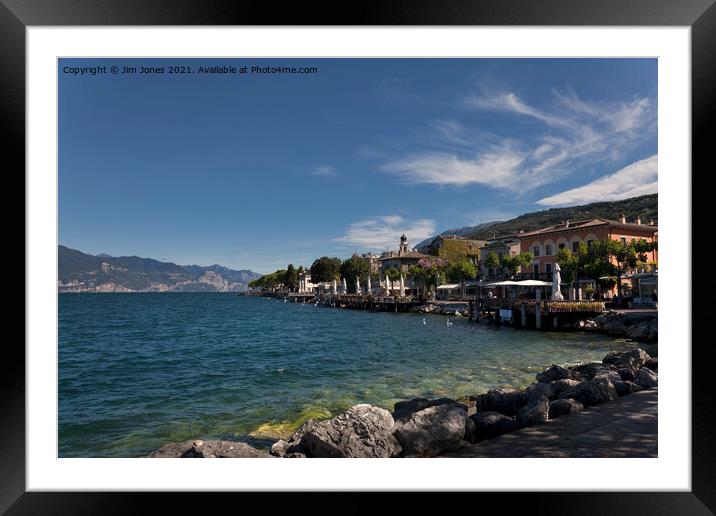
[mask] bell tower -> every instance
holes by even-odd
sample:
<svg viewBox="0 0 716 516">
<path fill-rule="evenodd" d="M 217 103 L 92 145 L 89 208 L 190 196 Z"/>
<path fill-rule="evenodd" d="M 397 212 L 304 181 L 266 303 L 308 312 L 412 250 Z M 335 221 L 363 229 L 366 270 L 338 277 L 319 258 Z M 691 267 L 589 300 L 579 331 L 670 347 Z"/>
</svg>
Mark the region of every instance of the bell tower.
<svg viewBox="0 0 716 516">
<path fill-rule="evenodd" d="M 409 252 L 408 246 L 408 242 L 407 237 L 403 234 L 400 238 L 399 252 L 399 256 L 403 256 Z"/>
</svg>

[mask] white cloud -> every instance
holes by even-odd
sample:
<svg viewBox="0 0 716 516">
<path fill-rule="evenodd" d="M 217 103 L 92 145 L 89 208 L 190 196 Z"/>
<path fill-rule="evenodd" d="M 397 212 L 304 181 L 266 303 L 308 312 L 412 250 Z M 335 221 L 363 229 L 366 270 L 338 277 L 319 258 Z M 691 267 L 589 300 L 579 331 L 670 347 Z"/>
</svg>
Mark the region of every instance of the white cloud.
<svg viewBox="0 0 716 516">
<path fill-rule="evenodd" d="M 437 137 L 431 140 L 431 150 L 402 157 L 386 163 L 382 168 L 408 184 L 426 184 L 459 186 L 478 184 L 492 188 L 527 194 L 534 188 L 559 181 L 571 175 L 599 164 L 619 161 L 645 139 L 651 137 L 655 128 L 656 114 L 649 99 L 636 97 L 627 101 L 594 103 L 580 99 L 574 91 L 555 92 L 555 101 L 550 106 L 539 109 L 530 105 L 512 92 L 478 96 L 472 95 L 464 100 L 464 104 L 474 109 L 503 112 L 509 115 L 526 116 L 545 123 L 544 130 L 525 134 L 520 141 L 514 138 L 501 140 L 493 135 L 475 134 L 456 120 L 432 122 L 432 128 Z M 452 147 L 448 150 L 440 149 L 440 142 L 448 142 Z"/>
<path fill-rule="evenodd" d="M 539 200 L 538 204 L 549 206 L 564 205 L 574 205 L 592 202 L 618 200 L 641 195 L 657 193 L 658 189 L 658 158 L 656 154 L 650 157 L 631 164 L 610 175 L 604 176 L 586 185 L 559 193 Z"/>
<path fill-rule="evenodd" d="M 420 219 L 413 222 L 406 221 L 400 215 L 388 215 L 362 220 L 351 224 L 344 235 L 333 240 L 364 249 L 373 249 L 380 250 L 388 248 L 397 248 L 399 237 L 404 233 L 411 243 L 416 243 L 436 234 L 436 226 L 434 221 L 429 219 Z"/>
<path fill-rule="evenodd" d="M 506 148 L 492 150 L 474 158 L 461 158 L 454 154 L 436 153 L 416 155 L 389 163 L 384 166 L 384 170 L 399 176 L 405 183 L 418 184 L 455 185 L 459 186 L 471 184 L 483 184 L 500 188 L 512 188 L 516 186 L 518 169 L 525 156 Z"/>
<path fill-rule="evenodd" d="M 321 165 L 315 167 L 310 170 L 310 174 L 314 176 L 321 176 L 325 177 L 338 175 L 334 167 L 330 165 Z"/>
</svg>

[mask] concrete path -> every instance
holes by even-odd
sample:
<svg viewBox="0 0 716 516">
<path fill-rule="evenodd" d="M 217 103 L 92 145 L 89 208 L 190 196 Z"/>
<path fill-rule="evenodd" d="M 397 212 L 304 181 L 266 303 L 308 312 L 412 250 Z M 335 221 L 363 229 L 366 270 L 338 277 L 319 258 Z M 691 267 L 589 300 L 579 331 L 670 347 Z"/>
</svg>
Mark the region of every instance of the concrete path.
<svg viewBox="0 0 716 516">
<path fill-rule="evenodd" d="M 657 457 L 657 435 L 658 423 L 657 411 L 658 387 L 631 394 L 615 400 L 591 407 L 580 413 L 561 417 L 544 424 L 529 427 L 478 443 L 442 456 L 475 458 L 488 457 L 496 458 L 515 457 L 596 457 L 601 458 L 624 457 Z"/>
</svg>

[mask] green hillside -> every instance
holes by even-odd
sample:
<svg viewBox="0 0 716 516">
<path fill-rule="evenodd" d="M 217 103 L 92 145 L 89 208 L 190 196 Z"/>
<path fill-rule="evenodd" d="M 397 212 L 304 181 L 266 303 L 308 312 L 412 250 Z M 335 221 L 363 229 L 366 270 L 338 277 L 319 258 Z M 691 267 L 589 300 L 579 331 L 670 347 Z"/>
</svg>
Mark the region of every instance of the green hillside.
<svg viewBox="0 0 716 516">
<path fill-rule="evenodd" d="M 496 223 L 487 227 L 482 227 L 464 236 L 473 239 L 488 239 L 517 233 L 521 230 L 526 232 L 561 223 L 567 220 L 574 221 L 596 218 L 618 220 L 623 213 L 626 217 L 628 222 L 633 222 L 637 216 L 641 217 L 643 223 L 647 223 L 651 220 L 658 224 L 658 194 L 652 194 L 618 201 L 598 202 L 580 206 L 556 208 L 525 214 L 510 220 Z"/>
</svg>

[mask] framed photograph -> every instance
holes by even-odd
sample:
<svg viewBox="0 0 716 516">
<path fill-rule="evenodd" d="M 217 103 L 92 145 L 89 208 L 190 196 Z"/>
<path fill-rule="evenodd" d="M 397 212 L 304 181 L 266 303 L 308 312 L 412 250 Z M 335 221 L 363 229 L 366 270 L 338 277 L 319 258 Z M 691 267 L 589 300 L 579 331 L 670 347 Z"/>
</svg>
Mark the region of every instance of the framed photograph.
<svg viewBox="0 0 716 516">
<path fill-rule="evenodd" d="M 676 6 L 658 2 L 416 2 L 364 7 L 351 19 L 318 8 L 274 12 L 262 4 L 2 1 L 0 5 L 3 119 L 26 193 L 25 346 L 9 345 L 13 367 L 4 376 L 0 508 L 14 514 L 138 511 L 144 502 L 138 491 L 477 491 L 527 507 L 549 503 L 550 514 L 661 513 L 711 514 L 716 503 L 707 347 L 691 345 L 707 304 L 691 302 L 699 266 L 692 255 L 692 205 L 694 168 L 705 161 L 714 112 L 716 7 L 708 0 Z"/>
</svg>

